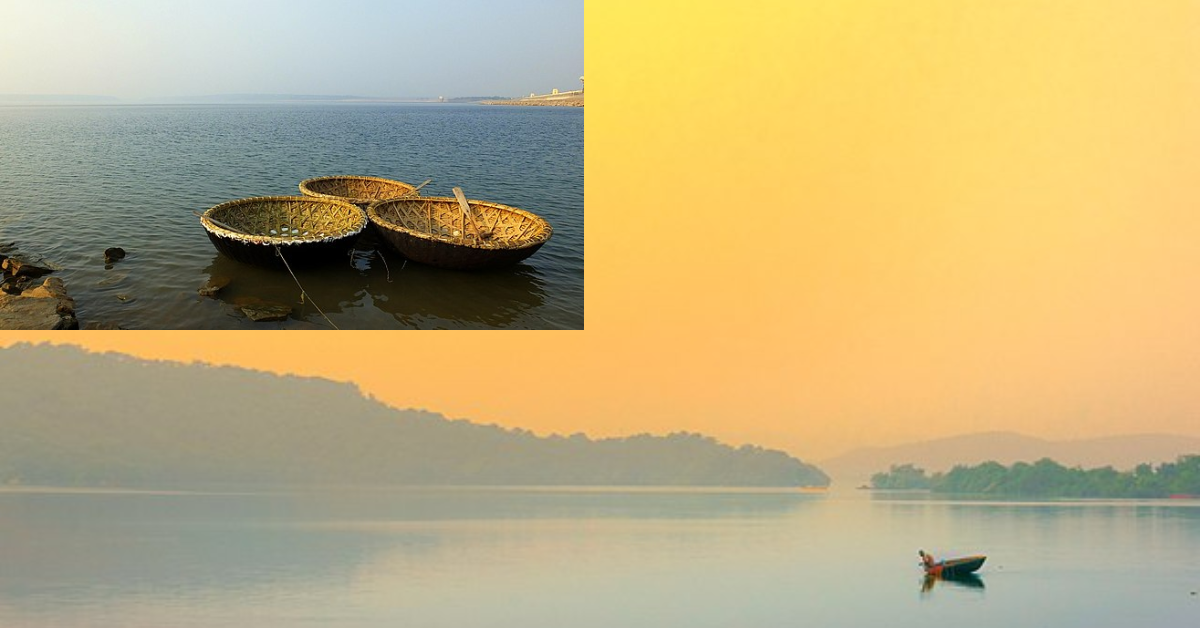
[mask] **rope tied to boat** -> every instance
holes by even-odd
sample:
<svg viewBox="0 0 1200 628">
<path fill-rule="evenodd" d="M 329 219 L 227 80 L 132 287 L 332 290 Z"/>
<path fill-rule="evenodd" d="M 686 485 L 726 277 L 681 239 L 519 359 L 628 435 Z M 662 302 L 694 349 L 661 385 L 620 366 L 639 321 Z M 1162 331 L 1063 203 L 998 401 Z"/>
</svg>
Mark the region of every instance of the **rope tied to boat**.
<svg viewBox="0 0 1200 628">
<path fill-rule="evenodd" d="M 386 259 L 383 254 L 381 250 L 376 250 L 377 255 L 379 256 L 384 265 L 387 272 L 387 276 L 386 278 L 387 282 L 392 283 L 392 280 L 390 276 L 390 268 L 386 261 Z"/>
<path fill-rule="evenodd" d="M 311 303 L 328 323 L 332 327 L 336 330 L 341 330 L 333 322 L 323 311 L 319 306 L 307 293 L 290 267 L 282 252 L 277 244 L 272 244 L 276 254 L 280 258 L 283 263 L 285 268 L 289 273 L 301 291 L 301 295 L 302 301 L 306 300 Z"/>
</svg>

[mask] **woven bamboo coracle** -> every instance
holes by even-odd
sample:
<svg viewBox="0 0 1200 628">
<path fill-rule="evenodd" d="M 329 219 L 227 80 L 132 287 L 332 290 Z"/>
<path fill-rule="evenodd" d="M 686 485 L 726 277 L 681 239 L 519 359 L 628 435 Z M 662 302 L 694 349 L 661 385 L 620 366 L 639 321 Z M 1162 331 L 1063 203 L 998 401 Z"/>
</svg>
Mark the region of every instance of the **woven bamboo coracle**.
<svg viewBox="0 0 1200 628">
<path fill-rule="evenodd" d="M 326 198 L 351 202 L 364 209 L 372 202 L 405 196 L 417 196 L 414 186 L 399 181 L 382 178 L 366 176 L 341 175 L 311 178 L 299 183 L 300 190 L 304 195 L 316 198 Z"/>
<path fill-rule="evenodd" d="M 382 238 L 397 251 L 412 261 L 439 267 L 465 270 L 497 267 L 516 263 L 535 253 L 553 234 L 549 222 L 531 212 L 491 202 L 468 200 L 470 214 L 465 213 L 457 199 L 448 197 L 396 198 L 372 203 L 367 210 L 368 217 Z"/>
<path fill-rule="evenodd" d="M 283 265 L 276 252 L 276 246 L 286 258 L 288 265 L 309 264 L 340 259 L 367 225 L 365 213 L 355 205 L 344 201 L 297 196 L 270 196 L 240 199 L 219 204 L 204 212 L 201 221 L 215 247 L 227 256 L 242 262 L 279 267 Z"/>
</svg>

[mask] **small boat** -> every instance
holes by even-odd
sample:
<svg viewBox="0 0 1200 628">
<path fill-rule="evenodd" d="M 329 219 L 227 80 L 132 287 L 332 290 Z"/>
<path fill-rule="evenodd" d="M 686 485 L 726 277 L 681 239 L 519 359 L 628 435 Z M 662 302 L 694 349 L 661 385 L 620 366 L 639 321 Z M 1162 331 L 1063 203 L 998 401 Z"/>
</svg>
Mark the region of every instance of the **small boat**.
<svg viewBox="0 0 1200 628">
<path fill-rule="evenodd" d="M 409 260 L 438 267 L 463 270 L 484 269 L 514 264 L 534 254 L 552 235 L 552 228 L 546 220 L 530 212 L 496 203 L 465 199 L 456 187 L 456 197 L 409 197 L 373 202 L 367 209 L 368 217 L 384 241 Z"/>
<path fill-rule="evenodd" d="M 348 202 L 330 199 L 295 196 L 268 196 L 234 200 L 211 207 L 200 216 L 201 222 L 214 246 L 223 254 L 240 262 L 276 267 L 287 265 L 306 265 L 341 259 L 368 225 L 365 213 L 358 207 Z"/>
<path fill-rule="evenodd" d="M 978 555 L 941 561 L 935 563 L 924 567 L 926 574 L 937 577 L 938 576 L 949 578 L 971 574 L 979 569 L 986 560 L 986 556 Z"/>
<path fill-rule="evenodd" d="M 419 187 L 399 181 L 378 177 L 351 175 L 339 175 L 310 178 L 300 182 L 299 187 L 302 194 L 306 196 L 346 201 L 357 205 L 364 210 L 372 202 L 405 196 L 419 196 Z"/>
</svg>

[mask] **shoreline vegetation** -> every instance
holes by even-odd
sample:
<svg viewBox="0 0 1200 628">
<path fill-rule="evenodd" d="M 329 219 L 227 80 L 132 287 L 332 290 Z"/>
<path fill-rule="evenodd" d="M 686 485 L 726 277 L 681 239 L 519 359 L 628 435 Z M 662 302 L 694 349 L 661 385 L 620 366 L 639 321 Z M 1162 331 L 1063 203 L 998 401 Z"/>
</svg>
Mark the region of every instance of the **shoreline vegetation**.
<svg viewBox="0 0 1200 628">
<path fill-rule="evenodd" d="M 1017 462 L 1008 467 L 992 461 L 973 466 L 955 466 L 950 471 L 927 474 L 925 470 L 910 464 L 891 465 L 889 471 L 877 473 L 871 477 L 870 488 L 880 490 L 926 490 L 938 494 L 1009 497 L 1080 498 L 1149 498 L 1200 497 L 1200 455 L 1185 455 L 1173 462 L 1154 465 L 1143 463 L 1128 471 L 1117 471 L 1110 466 L 1088 469 L 1064 466 L 1046 457 L 1033 463 Z"/>
</svg>

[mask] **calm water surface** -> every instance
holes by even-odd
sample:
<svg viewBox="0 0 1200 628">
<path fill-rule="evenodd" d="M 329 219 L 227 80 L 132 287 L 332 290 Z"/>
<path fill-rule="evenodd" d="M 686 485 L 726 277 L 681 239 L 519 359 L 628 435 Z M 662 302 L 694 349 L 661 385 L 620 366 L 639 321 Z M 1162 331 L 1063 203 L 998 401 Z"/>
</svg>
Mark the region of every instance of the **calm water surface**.
<svg viewBox="0 0 1200 628">
<path fill-rule="evenodd" d="M 441 328 L 583 328 L 584 218 L 583 111 L 575 108 L 405 104 L 401 105 L 272 105 L 0 107 L 0 244 L 12 242 L 62 268 L 60 274 L 76 302 L 80 323 L 109 323 L 131 328 L 304 328 L 329 326 L 311 303 L 301 302 L 297 286 L 286 273 L 242 265 L 217 254 L 193 213 L 238 197 L 298 194 L 299 181 L 318 175 L 361 174 L 399 179 L 414 185 L 432 177 L 422 195 L 449 196 L 452 187 L 461 186 L 468 196 L 526 209 L 547 218 L 555 230 L 552 238 L 535 256 L 512 268 L 481 273 L 446 271 L 408 263 L 367 234 L 348 257 L 322 268 L 297 272 L 303 287 L 338 327 L 366 329 Z M 291 319 L 282 323 L 252 323 L 238 307 L 258 299 L 295 305 Z M 234 280 L 217 298 L 200 297 L 196 290 L 212 277 Z M 102 252 L 114 245 L 127 249 L 129 257 L 106 268 Z"/>
<path fill-rule="evenodd" d="M 856 494 L 809 495 L 783 492 L 723 492 L 464 489 L 223 494 L 102 494 L 0 493 L 0 626 L 508 626 L 516 627 L 893 626 L 1200 626 L 1200 505 L 1194 503 L 1130 502 L 995 503 L 889 499 Z M 985 554 L 990 555 L 978 581 L 924 583 L 918 572 L 916 549 Z"/>
</svg>

